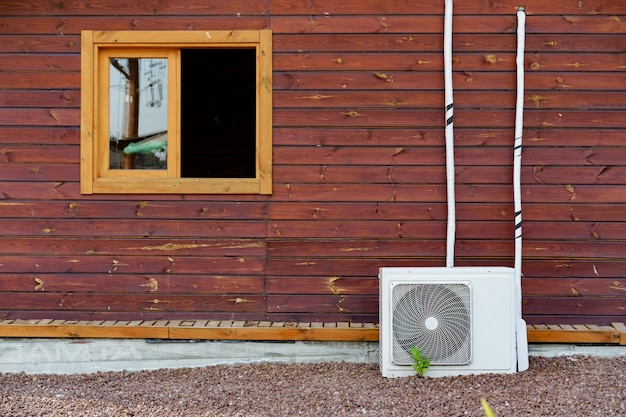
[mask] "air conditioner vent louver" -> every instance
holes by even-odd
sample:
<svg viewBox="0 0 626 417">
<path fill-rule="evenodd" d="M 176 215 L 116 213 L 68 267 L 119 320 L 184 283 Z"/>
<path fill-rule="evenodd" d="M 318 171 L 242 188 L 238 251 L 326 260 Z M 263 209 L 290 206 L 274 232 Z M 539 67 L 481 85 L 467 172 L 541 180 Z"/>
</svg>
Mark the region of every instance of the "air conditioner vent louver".
<svg viewBox="0 0 626 417">
<path fill-rule="evenodd" d="M 471 287 L 469 282 L 438 283 L 402 284 L 393 285 L 392 294 L 393 316 L 392 320 L 393 332 L 392 361 L 397 365 L 409 365 L 413 362 L 410 353 L 411 346 L 417 346 L 424 355 L 429 358 L 432 365 L 465 365 L 472 361 Z"/>
</svg>

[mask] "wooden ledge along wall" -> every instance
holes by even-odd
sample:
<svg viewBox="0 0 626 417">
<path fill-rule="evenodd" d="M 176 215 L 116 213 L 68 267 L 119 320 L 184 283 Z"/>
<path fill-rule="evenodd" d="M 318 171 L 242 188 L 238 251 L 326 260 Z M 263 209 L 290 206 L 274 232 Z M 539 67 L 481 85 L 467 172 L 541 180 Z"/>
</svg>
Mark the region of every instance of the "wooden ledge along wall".
<svg viewBox="0 0 626 417">
<path fill-rule="evenodd" d="M 378 325 L 370 323 L 349 323 L 345 322 L 331 323 L 301 323 L 289 322 L 213 320 L 108 321 L 32 320 L 18 320 L 0 320 L 0 337 L 43 338 L 122 338 L 224 340 L 269 341 L 305 340 L 318 341 L 378 341 Z M 527 329 L 529 343 L 605 344 L 610 345 L 626 345 L 626 324 L 613 322 L 611 326 L 583 325 L 529 325 Z"/>
</svg>

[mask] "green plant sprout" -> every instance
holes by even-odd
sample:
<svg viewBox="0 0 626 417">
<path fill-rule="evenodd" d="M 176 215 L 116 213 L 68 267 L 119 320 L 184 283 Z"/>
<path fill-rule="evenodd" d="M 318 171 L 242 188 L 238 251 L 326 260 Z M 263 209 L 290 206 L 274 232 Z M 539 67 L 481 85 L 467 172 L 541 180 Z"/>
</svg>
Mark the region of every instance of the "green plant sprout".
<svg viewBox="0 0 626 417">
<path fill-rule="evenodd" d="M 496 417 L 496 415 L 488 403 L 484 398 L 481 398 L 481 404 L 484 410 L 486 417 Z"/>
<path fill-rule="evenodd" d="M 410 350 L 411 356 L 413 360 L 412 368 L 416 371 L 418 376 L 422 377 L 429 368 L 430 362 L 428 358 L 422 355 L 419 349 L 414 345 Z"/>
</svg>

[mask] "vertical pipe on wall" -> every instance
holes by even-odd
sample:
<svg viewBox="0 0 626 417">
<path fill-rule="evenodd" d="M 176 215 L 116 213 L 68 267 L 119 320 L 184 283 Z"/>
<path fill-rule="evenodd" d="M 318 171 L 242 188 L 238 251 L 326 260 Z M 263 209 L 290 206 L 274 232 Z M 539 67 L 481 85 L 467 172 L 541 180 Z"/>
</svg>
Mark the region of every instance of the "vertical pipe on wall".
<svg viewBox="0 0 626 417">
<path fill-rule="evenodd" d="M 453 122 L 453 97 L 452 74 L 452 30 L 453 0 L 445 0 L 444 31 L 444 70 L 445 92 L 445 135 L 447 191 L 447 203 L 448 209 L 447 232 L 446 267 L 453 267 L 455 257 L 454 250 L 456 227 L 455 198 L 455 176 Z"/>
<path fill-rule="evenodd" d="M 517 30 L 517 54 L 516 58 L 517 70 L 517 90 L 515 120 L 515 131 L 513 171 L 514 204 L 515 218 L 515 260 L 514 264 L 516 287 L 516 309 L 518 314 L 516 327 L 518 358 L 518 371 L 528 370 L 528 356 L 526 324 L 522 317 L 522 299 L 521 278 L 522 256 L 522 218 L 521 195 L 521 169 L 523 122 L 524 92 L 524 60 L 525 38 L 525 25 L 526 15 L 524 7 L 519 6 L 517 14 L 518 25 Z"/>
</svg>

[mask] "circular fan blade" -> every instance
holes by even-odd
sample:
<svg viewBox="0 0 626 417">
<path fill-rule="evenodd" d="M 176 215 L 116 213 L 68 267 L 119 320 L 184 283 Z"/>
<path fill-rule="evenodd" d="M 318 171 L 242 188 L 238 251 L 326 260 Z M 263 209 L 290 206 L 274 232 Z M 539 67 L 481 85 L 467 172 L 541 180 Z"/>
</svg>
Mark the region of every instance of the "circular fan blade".
<svg viewBox="0 0 626 417">
<path fill-rule="evenodd" d="M 425 357 L 429 358 L 431 364 L 460 365 L 469 363 L 471 359 L 471 293 L 469 285 L 461 283 L 450 283 L 420 284 L 400 284 L 395 286 L 393 290 L 393 315 L 392 319 L 394 340 L 393 347 L 394 363 L 406 365 L 413 363 L 410 353 L 411 347 L 416 346 Z"/>
</svg>

